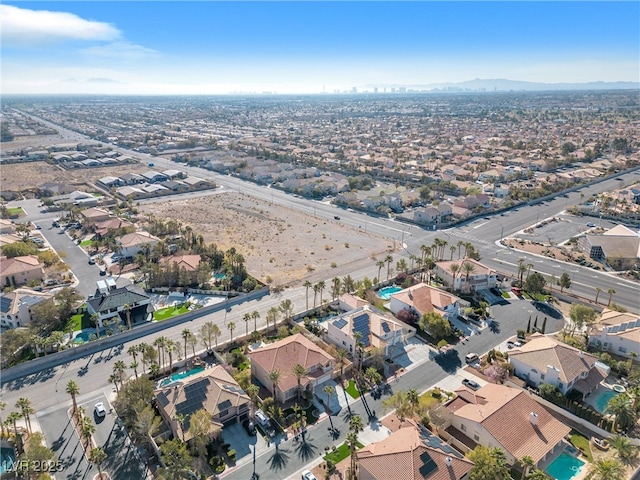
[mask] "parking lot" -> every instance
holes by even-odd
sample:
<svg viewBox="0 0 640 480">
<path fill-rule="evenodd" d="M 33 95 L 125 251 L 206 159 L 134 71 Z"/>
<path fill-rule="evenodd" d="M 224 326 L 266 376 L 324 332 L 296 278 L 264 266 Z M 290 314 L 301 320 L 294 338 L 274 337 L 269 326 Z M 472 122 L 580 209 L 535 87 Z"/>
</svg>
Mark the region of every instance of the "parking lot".
<svg viewBox="0 0 640 480">
<path fill-rule="evenodd" d="M 607 220 L 594 219 L 590 217 L 580 217 L 569 215 L 556 215 L 551 219 L 541 220 L 536 224 L 529 227 L 520 232 L 516 233 L 511 237 L 547 244 L 559 245 L 574 237 L 596 229 L 594 227 L 590 227 L 586 224 L 594 224 L 598 227 L 609 229 L 616 225 Z"/>
</svg>

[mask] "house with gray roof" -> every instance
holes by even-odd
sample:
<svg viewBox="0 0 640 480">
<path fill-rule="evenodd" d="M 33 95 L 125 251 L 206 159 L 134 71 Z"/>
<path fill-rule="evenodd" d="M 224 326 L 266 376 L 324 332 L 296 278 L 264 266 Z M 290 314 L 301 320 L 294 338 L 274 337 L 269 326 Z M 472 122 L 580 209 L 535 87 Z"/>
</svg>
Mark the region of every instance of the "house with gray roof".
<svg viewBox="0 0 640 480">
<path fill-rule="evenodd" d="M 106 278 L 108 279 L 98 281 L 96 291 L 94 295 L 88 298 L 87 303 L 87 310 L 90 315 L 98 314 L 97 320 L 98 324 L 102 329 L 106 320 L 113 321 L 127 325 L 129 316 L 132 325 L 151 321 L 154 309 L 150 302 L 150 297 L 142 290 L 132 285 L 118 288 L 113 278 Z"/>
</svg>

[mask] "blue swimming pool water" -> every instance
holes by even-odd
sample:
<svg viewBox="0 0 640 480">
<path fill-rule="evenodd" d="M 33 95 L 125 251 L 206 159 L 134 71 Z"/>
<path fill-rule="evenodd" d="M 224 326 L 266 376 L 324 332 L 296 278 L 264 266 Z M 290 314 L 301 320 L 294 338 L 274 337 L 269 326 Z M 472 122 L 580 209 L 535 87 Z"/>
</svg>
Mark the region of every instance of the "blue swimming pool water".
<svg viewBox="0 0 640 480">
<path fill-rule="evenodd" d="M 394 294 L 402 290 L 402 288 L 401 287 L 393 286 L 389 286 L 381 289 L 377 293 L 379 297 L 385 300 L 388 300 Z"/>
<path fill-rule="evenodd" d="M 563 452 L 546 468 L 546 473 L 554 479 L 559 480 L 570 480 L 576 476 L 585 463 L 585 462 L 564 452 Z"/>
<path fill-rule="evenodd" d="M 171 384 L 188 377 L 193 375 L 204 370 L 204 367 L 198 366 L 188 371 L 176 373 L 172 375 L 167 379 L 162 380 L 160 384 L 163 387 Z"/>
<path fill-rule="evenodd" d="M 13 448 L 1 447 L 0 450 L 0 475 L 11 469 L 15 460 L 15 454 Z"/>
<path fill-rule="evenodd" d="M 599 395 L 596 399 L 594 403 L 597 410 L 601 413 L 603 413 L 609 401 L 619 393 L 607 389 Z"/>
<path fill-rule="evenodd" d="M 82 331 L 75 336 L 74 341 L 77 344 L 86 343 L 90 341 L 91 335 L 96 335 L 96 330 L 94 329 L 88 329 Z M 107 331 L 103 328 L 100 332 L 101 337 L 105 336 Z"/>
</svg>

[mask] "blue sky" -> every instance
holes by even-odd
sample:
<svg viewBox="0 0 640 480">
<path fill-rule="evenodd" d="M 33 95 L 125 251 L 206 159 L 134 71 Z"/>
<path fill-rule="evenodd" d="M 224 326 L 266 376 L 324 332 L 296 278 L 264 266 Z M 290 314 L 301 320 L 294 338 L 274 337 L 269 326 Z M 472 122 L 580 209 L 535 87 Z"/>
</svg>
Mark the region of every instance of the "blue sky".
<svg viewBox="0 0 640 480">
<path fill-rule="evenodd" d="M 276 91 L 280 93 L 310 93 L 348 89 L 355 86 L 361 90 L 376 85 L 419 85 L 487 78 L 548 82 L 640 81 L 640 2 L 461 2 L 171 2 L 160 1 L 8 2 L 0 6 L 3 93 L 226 93 L 236 91 Z"/>
</svg>

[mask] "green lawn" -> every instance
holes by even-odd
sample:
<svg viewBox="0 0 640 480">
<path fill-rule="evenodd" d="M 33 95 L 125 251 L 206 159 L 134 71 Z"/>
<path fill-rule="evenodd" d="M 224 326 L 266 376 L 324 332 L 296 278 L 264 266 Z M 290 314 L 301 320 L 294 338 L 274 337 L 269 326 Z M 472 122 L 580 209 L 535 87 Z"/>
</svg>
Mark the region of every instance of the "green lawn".
<svg viewBox="0 0 640 480">
<path fill-rule="evenodd" d="M 424 407 L 428 408 L 442 402 L 447 401 L 449 397 L 448 397 L 446 393 L 441 390 L 439 397 L 438 394 L 434 395 L 436 391 L 432 389 L 428 391 L 424 394 L 420 396 L 420 405 L 424 406 Z"/>
<path fill-rule="evenodd" d="M 168 307 L 155 311 L 153 315 L 155 320 L 160 321 L 188 312 L 188 308 L 184 303 L 177 306 Z"/>
<path fill-rule="evenodd" d="M 349 457 L 350 453 L 348 444 L 345 442 L 336 449 L 336 450 L 329 453 L 322 458 L 326 461 L 330 460 L 336 465 L 341 461 Z M 357 442 L 357 449 L 363 448 L 363 445 L 359 442 Z"/>
<path fill-rule="evenodd" d="M 353 398 L 355 399 L 359 398 L 360 394 L 355 385 L 355 381 L 350 379 L 348 387 L 346 388 L 346 392 Z"/>
<path fill-rule="evenodd" d="M 585 456 L 589 462 L 593 462 L 593 458 L 591 452 L 589 443 L 589 439 L 575 430 L 570 431 L 570 441 L 572 445 L 582 451 Z"/>
<path fill-rule="evenodd" d="M 9 216 L 21 216 L 25 214 L 25 213 L 22 207 L 14 207 L 10 208 L 7 208 L 7 212 Z"/>
<path fill-rule="evenodd" d="M 83 241 L 79 244 L 82 247 L 88 246 L 92 245 L 93 241 L 94 240 L 88 239 Z"/>
<path fill-rule="evenodd" d="M 502 292 L 502 297 L 506 299 L 510 299 L 510 293 L 508 292 Z"/>
<path fill-rule="evenodd" d="M 92 328 L 90 315 L 86 311 L 86 305 L 83 305 L 78 309 L 80 313 L 77 313 L 71 316 L 67 324 L 66 328 L 67 332 L 71 327 L 75 331 L 84 330 L 82 329 Z"/>
</svg>

